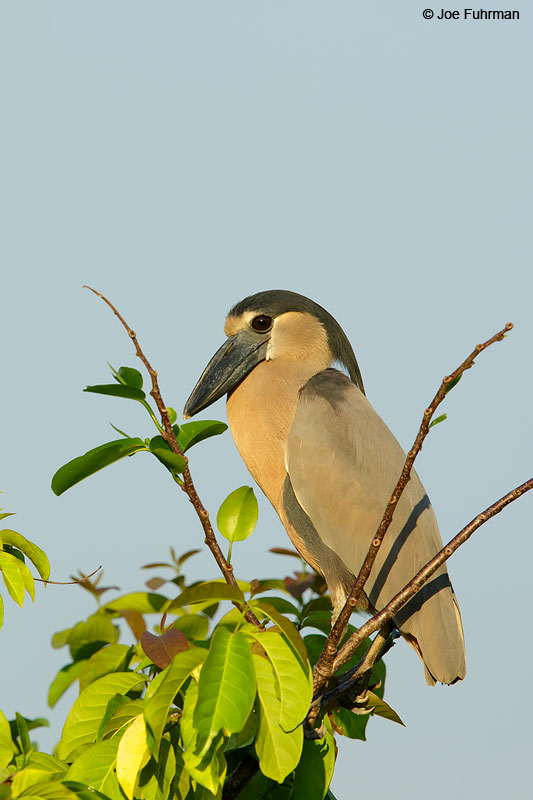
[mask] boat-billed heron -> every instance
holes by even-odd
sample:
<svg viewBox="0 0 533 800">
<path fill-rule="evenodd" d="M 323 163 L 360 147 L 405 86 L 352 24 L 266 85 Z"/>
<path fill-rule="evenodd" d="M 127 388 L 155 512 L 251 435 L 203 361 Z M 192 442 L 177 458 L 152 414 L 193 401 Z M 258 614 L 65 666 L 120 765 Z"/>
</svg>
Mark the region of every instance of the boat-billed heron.
<svg viewBox="0 0 533 800">
<path fill-rule="evenodd" d="M 263 291 L 242 300 L 229 311 L 224 328 L 228 338 L 209 362 L 186 404 L 183 415 L 189 418 L 226 394 L 229 425 L 238 450 L 253 477 L 273 505 L 299 554 L 327 581 L 336 618 L 359 571 L 404 464 L 405 454 L 394 436 L 367 400 L 354 352 L 342 328 L 325 309 L 304 296 L 288 291 Z M 432 506 L 418 476 L 414 472 L 400 500 L 369 577 L 359 607 L 364 611 L 380 610 L 443 545 Z M 441 567 L 394 619 L 395 625 L 424 661 L 427 683 L 453 683 L 465 676 L 465 653 L 461 617 L 445 565 Z"/>
</svg>

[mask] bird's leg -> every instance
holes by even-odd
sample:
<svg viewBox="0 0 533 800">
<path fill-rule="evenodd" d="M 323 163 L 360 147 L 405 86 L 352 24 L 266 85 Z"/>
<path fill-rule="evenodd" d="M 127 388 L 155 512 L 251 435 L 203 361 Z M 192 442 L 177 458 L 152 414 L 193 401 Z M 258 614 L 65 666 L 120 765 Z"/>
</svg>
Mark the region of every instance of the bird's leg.
<svg viewBox="0 0 533 800">
<path fill-rule="evenodd" d="M 365 709 L 367 691 L 373 665 L 394 645 L 394 639 L 390 635 L 394 628 L 393 623 L 389 621 L 377 634 L 364 657 L 351 669 L 337 678 L 340 682 L 333 688 L 318 695 L 312 703 L 308 719 L 311 725 L 316 719 L 321 709 L 333 702 L 339 702 L 340 697 L 347 696 L 348 703 L 341 703 L 356 713 L 368 713 Z"/>
</svg>

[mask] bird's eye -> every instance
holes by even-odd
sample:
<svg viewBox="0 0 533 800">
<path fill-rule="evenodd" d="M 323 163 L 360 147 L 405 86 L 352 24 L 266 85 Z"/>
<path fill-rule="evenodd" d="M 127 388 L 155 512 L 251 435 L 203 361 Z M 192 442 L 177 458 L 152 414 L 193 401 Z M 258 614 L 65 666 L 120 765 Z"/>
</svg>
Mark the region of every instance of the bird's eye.
<svg viewBox="0 0 533 800">
<path fill-rule="evenodd" d="M 254 330 L 260 333 L 265 333 L 271 329 L 272 325 L 272 317 L 265 315 L 259 315 L 252 320 L 251 325 Z"/>
</svg>

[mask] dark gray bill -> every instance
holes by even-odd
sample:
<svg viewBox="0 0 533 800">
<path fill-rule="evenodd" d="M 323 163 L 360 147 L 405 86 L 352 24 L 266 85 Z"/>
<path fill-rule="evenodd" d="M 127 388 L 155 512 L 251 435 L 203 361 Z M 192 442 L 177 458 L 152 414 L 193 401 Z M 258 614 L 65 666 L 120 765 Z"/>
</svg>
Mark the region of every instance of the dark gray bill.
<svg viewBox="0 0 533 800">
<path fill-rule="evenodd" d="M 183 412 L 184 418 L 190 418 L 236 387 L 250 372 L 257 364 L 264 360 L 268 339 L 263 336 L 259 339 L 257 334 L 247 331 L 242 331 L 228 339 L 219 349 L 208 364 L 187 401 Z"/>
</svg>

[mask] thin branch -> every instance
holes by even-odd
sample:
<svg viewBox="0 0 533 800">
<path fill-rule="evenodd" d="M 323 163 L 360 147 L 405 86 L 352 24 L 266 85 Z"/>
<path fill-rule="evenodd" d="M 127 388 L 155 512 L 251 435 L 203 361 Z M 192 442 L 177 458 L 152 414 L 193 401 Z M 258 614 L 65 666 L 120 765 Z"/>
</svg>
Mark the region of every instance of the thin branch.
<svg viewBox="0 0 533 800">
<path fill-rule="evenodd" d="M 357 648 L 366 638 L 391 620 L 394 616 L 422 587 L 438 568 L 447 561 L 456 550 L 469 539 L 474 532 L 508 505 L 533 488 L 533 477 L 505 495 L 479 514 L 440 550 L 415 576 L 401 591 L 396 594 L 382 610 L 371 618 L 357 631 L 352 635 L 336 656 L 333 663 L 333 671 L 335 671 L 348 661 Z"/>
<path fill-rule="evenodd" d="M 127 332 L 135 348 L 136 354 L 142 361 L 151 378 L 152 388 L 150 393 L 154 400 L 160 414 L 164 429 L 163 435 L 173 452 L 181 456 L 187 462 L 183 475 L 183 483 L 178 483 L 187 495 L 197 514 L 205 534 L 205 543 L 211 551 L 227 583 L 234 586 L 239 586 L 233 572 L 233 568 L 226 560 L 216 539 L 207 509 L 203 505 L 197 492 L 191 476 L 188 464 L 188 460 L 179 446 L 164 402 L 160 391 L 157 378 L 158 374 L 146 357 L 139 344 L 135 331 L 131 328 L 117 309 L 105 296 L 88 285 L 84 286 L 104 301 L 118 318 Z M 251 611 L 247 611 L 245 616 L 247 620 L 258 627 L 262 627 L 258 619 Z"/>
<path fill-rule="evenodd" d="M 53 585 L 78 585 L 91 578 L 98 572 L 102 569 L 102 565 L 101 565 L 91 573 L 78 579 L 74 579 L 70 581 L 62 582 L 60 581 L 46 580 L 35 577 L 33 579 L 34 581 L 43 583 L 46 585 L 50 584 Z M 111 588 L 117 588 L 116 586 Z"/>
<path fill-rule="evenodd" d="M 429 432 L 431 420 L 436 410 L 447 394 L 465 371 L 473 366 L 477 356 L 495 342 L 502 340 L 513 327 L 513 323 L 507 323 L 504 328 L 483 343 L 477 345 L 469 356 L 449 375 L 445 377 L 433 399 L 424 412 L 417 435 L 412 447 L 408 453 L 400 476 L 388 503 L 379 526 L 350 593 L 329 635 L 321 655 L 315 667 L 315 691 L 333 672 L 333 661 L 340 642 L 345 632 L 351 613 L 355 609 L 392 519 L 399 500 L 410 478 L 414 462 Z"/>
</svg>

